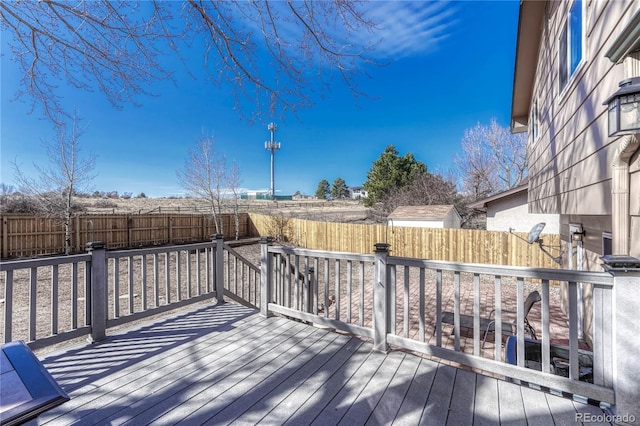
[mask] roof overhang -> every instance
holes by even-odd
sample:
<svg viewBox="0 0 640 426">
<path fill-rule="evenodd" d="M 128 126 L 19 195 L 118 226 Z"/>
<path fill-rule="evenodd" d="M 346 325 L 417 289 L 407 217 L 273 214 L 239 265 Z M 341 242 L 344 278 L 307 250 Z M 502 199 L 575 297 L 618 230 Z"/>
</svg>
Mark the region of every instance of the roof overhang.
<svg viewBox="0 0 640 426">
<path fill-rule="evenodd" d="M 540 42 L 542 34 L 542 27 L 546 5 L 546 1 L 523 0 L 520 4 L 514 73 L 511 116 L 511 129 L 513 133 L 527 132 L 530 107 L 532 98 Z"/>
<path fill-rule="evenodd" d="M 613 42 L 605 54 L 605 56 L 615 63 L 621 63 L 628 54 L 640 49 L 640 9 L 633 16 Z"/>
<path fill-rule="evenodd" d="M 487 208 L 488 203 L 499 200 L 524 192 L 528 191 L 528 183 L 526 183 L 510 189 L 499 193 L 489 197 L 474 202 L 469 204 L 468 207 L 479 210 Z"/>
</svg>

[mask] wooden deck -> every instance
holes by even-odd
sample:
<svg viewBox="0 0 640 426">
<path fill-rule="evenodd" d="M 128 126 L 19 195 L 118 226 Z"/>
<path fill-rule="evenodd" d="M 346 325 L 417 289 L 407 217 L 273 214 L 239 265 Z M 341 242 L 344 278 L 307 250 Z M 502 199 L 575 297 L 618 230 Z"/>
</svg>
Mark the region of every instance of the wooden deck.
<svg viewBox="0 0 640 426">
<path fill-rule="evenodd" d="M 463 425 L 468 424 L 576 424 L 576 413 L 603 414 L 598 408 L 424 359 L 404 352 L 392 351 L 387 354 L 372 352 L 372 345 L 359 339 L 278 317 L 264 318 L 251 309 L 229 303 L 218 306 L 207 306 L 115 335 L 98 344 L 86 345 L 47 355 L 42 361 L 70 397 L 70 401 L 43 414 L 28 424 L 136 425 L 151 424 L 266 424 L 270 425 L 397 424 Z"/>
</svg>

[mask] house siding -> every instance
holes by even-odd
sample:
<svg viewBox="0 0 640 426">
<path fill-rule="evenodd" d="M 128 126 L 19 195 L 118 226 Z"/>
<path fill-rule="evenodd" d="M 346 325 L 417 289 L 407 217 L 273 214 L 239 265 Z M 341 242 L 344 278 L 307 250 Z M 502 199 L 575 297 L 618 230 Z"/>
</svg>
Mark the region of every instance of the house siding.
<svg viewBox="0 0 640 426">
<path fill-rule="evenodd" d="M 625 79 L 624 67 L 615 65 L 605 56 L 605 51 L 623 26 L 640 7 L 640 2 L 608 2 L 597 0 L 582 0 L 585 6 L 583 23 L 586 33 L 584 41 L 582 61 L 561 93 L 558 84 L 558 39 L 572 2 L 568 1 L 547 2 L 534 84 L 532 106 L 537 101 L 539 112 L 539 138 L 533 140 L 533 132 L 529 131 L 528 152 L 529 180 L 528 200 L 530 213 L 561 214 L 561 231 L 563 241 L 568 241 L 568 223 L 582 223 L 587 231 L 585 247 L 596 255 L 602 252 L 601 239 L 602 232 L 611 232 L 612 197 L 612 164 L 615 158 L 618 138 L 609 138 L 607 134 L 607 113 L 603 101 L 618 88 L 618 82 Z M 640 234 L 640 189 L 640 168 L 637 157 L 632 167 L 631 186 L 631 255 L 640 255 L 640 239 L 632 237 Z"/>
<path fill-rule="evenodd" d="M 526 190 L 522 192 L 499 200 L 495 200 L 487 203 L 487 221 L 486 229 L 490 231 L 509 231 L 510 229 L 516 232 L 529 232 L 534 225 L 541 222 L 546 224 L 544 231 L 545 234 L 559 234 L 559 216 L 556 214 L 530 214 L 528 210 Z"/>
</svg>

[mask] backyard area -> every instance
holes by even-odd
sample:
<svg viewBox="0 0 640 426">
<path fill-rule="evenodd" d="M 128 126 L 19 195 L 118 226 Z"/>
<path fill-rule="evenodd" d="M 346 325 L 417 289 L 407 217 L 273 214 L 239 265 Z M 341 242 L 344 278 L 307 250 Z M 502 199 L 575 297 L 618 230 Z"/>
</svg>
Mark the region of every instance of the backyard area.
<svg viewBox="0 0 640 426">
<path fill-rule="evenodd" d="M 217 238 L 212 242 L 123 250 L 108 250 L 96 243 L 88 254 L 4 262 L 0 279 L 0 291 L 5 295 L 0 326 L 3 341 L 26 340 L 71 395 L 73 400 L 39 418 L 38 422 L 78 419 L 97 425 L 107 417 L 117 423 L 169 418 L 217 422 L 216 418 L 271 418 L 270 410 L 295 422 L 296 416 L 320 423 L 326 414 L 345 420 L 352 416 L 389 421 L 408 415 L 417 420 L 433 414 L 455 425 L 458 417 L 505 421 L 526 416 L 567 419 L 586 409 L 580 403 L 556 397 L 561 394 L 575 394 L 579 401 L 593 403 L 589 410 L 598 412 L 598 401 L 610 405 L 613 393 L 604 383 L 610 363 L 598 339 L 593 352 L 601 357 L 588 378 L 579 367 L 574 312 L 567 317 L 559 310 L 560 291 L 553 280 L 573 281 L 579 277 L 570 271 L 445 262 L 390 256 L 388 244 L 377 244 L 374 255 L 304 249 L 278 243 L 269 238 L 234 243 Z M 302 399 L 286 402 L 291 390 L 319 380 L 334 380 L 337 388 L 320 393 L 312 407 Z M 524 338 L 533 337 L 529 324 L 541 342 L 544 372 L 525 363 Z M 560 374 L 551 363 L 549 345 L 569 343 L 566 374 Z M 526 381 L 547 391 L 531 408 L 523 390 L 509 381 Z M 463 316 L 472 320 L 496 319 L 497 332 L 470 328 Z M 246 402 L 239 406 L 212 389 L 210 377 Z M 612 280 L 603 273 L 580 276 L 583 280 L 606 288 Z M 95 354 L 100 358 L 86 363 L 78 374 L 68 369 L 69 362 Z M 140 387 L 164 389 L 151 400 L 141 399 Z M 333 411 L 345 391 L 354 398 L 340 413 Z M 529 312 L 521 308 L 526 295 L 541 293 Z M 233 364 L 210 362 L 219 356 L 234 357 L 233 352 L 243 357 Z M 460 397 L 471 404 L 450 414 L 447 409 Z M 383 394 L 398 401 L 397 405 L 385 406 Z M 231 336 L 238 332 L 246 336 L 240 346 Z M 508 339 L 518 339 L 518 345 L 508 354 Z M 204 376 L 186 365 L 202 365 Z M 170 371 L 172 365 L 186 362 L 184 369 Z M 264 398 L 283 401 L 272 406 Z M 371 395 L 362 403 L 356 395 Z M 140 367 L 149 374 L 133 374 Z M 87 336 L 97 344 L 86 346 Z M 131 406 L 145 407 L 130 413 Z M 223 366 L 234 366 L 228 374 Z M 253 389 L 258 380 L 262 390 Z M 214 303 L 223 297 L 225 304 Z"/>
</svg>

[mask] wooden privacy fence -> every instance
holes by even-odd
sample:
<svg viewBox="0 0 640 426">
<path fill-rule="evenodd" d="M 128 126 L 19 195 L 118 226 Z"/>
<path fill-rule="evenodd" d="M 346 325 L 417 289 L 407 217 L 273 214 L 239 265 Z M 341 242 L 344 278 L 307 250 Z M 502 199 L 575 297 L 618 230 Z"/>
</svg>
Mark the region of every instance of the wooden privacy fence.
<svg viewBox="0 0 640 426">
<path fill-rule="evenodd" d="M 368 254 L 372 253 L 374 244 L 384 242 L 390 244 L 393 256 L 456 262 L 494 264 L 498 265 L 549 268 L 556 268 L 560 266 L 543 252 L 537 244 L 529 244 L 519 238 L 528 238 L 526 233 L 511 234 L 506 232 L 476 230 L 397 227 L 382 225 L 321 222 L 249 213 L 253 235 L 273 236 L 291 243 L 308 249 Z M 543 235 L 544 243 L 555 256 L 560 255 L 554 248 L 560 245 L 560 235 Z"/>
<path fill-rule="evenodd" d="M 78 253 L 84 252 L 86 242 L 103 241 L 109 249 L 141 247 L 159 245 L 189 243 L 209 241 L 211 235 L 216 233 L 215 226 L 211 216 L 199 214 L 172 214 L 122 215 L 84 215 L 73 217 L 71 243 L 72 251 Z M 40 216 L 17 214 L 7 214 L 2 216 L 2 227 L 0 237 L 2 244 L 2 258 L 24 257 L 64 253 L 64 241 L 65 237 L 64 226 L 59 219 Z M 235 222 L 233 214 L 223 214 L 222 219 L 224 234 L 227 238 L 235 237 Z M 250 236 L 249 218 L 247 214 L 240 214 L 240 237 Z"/>
</svg>

